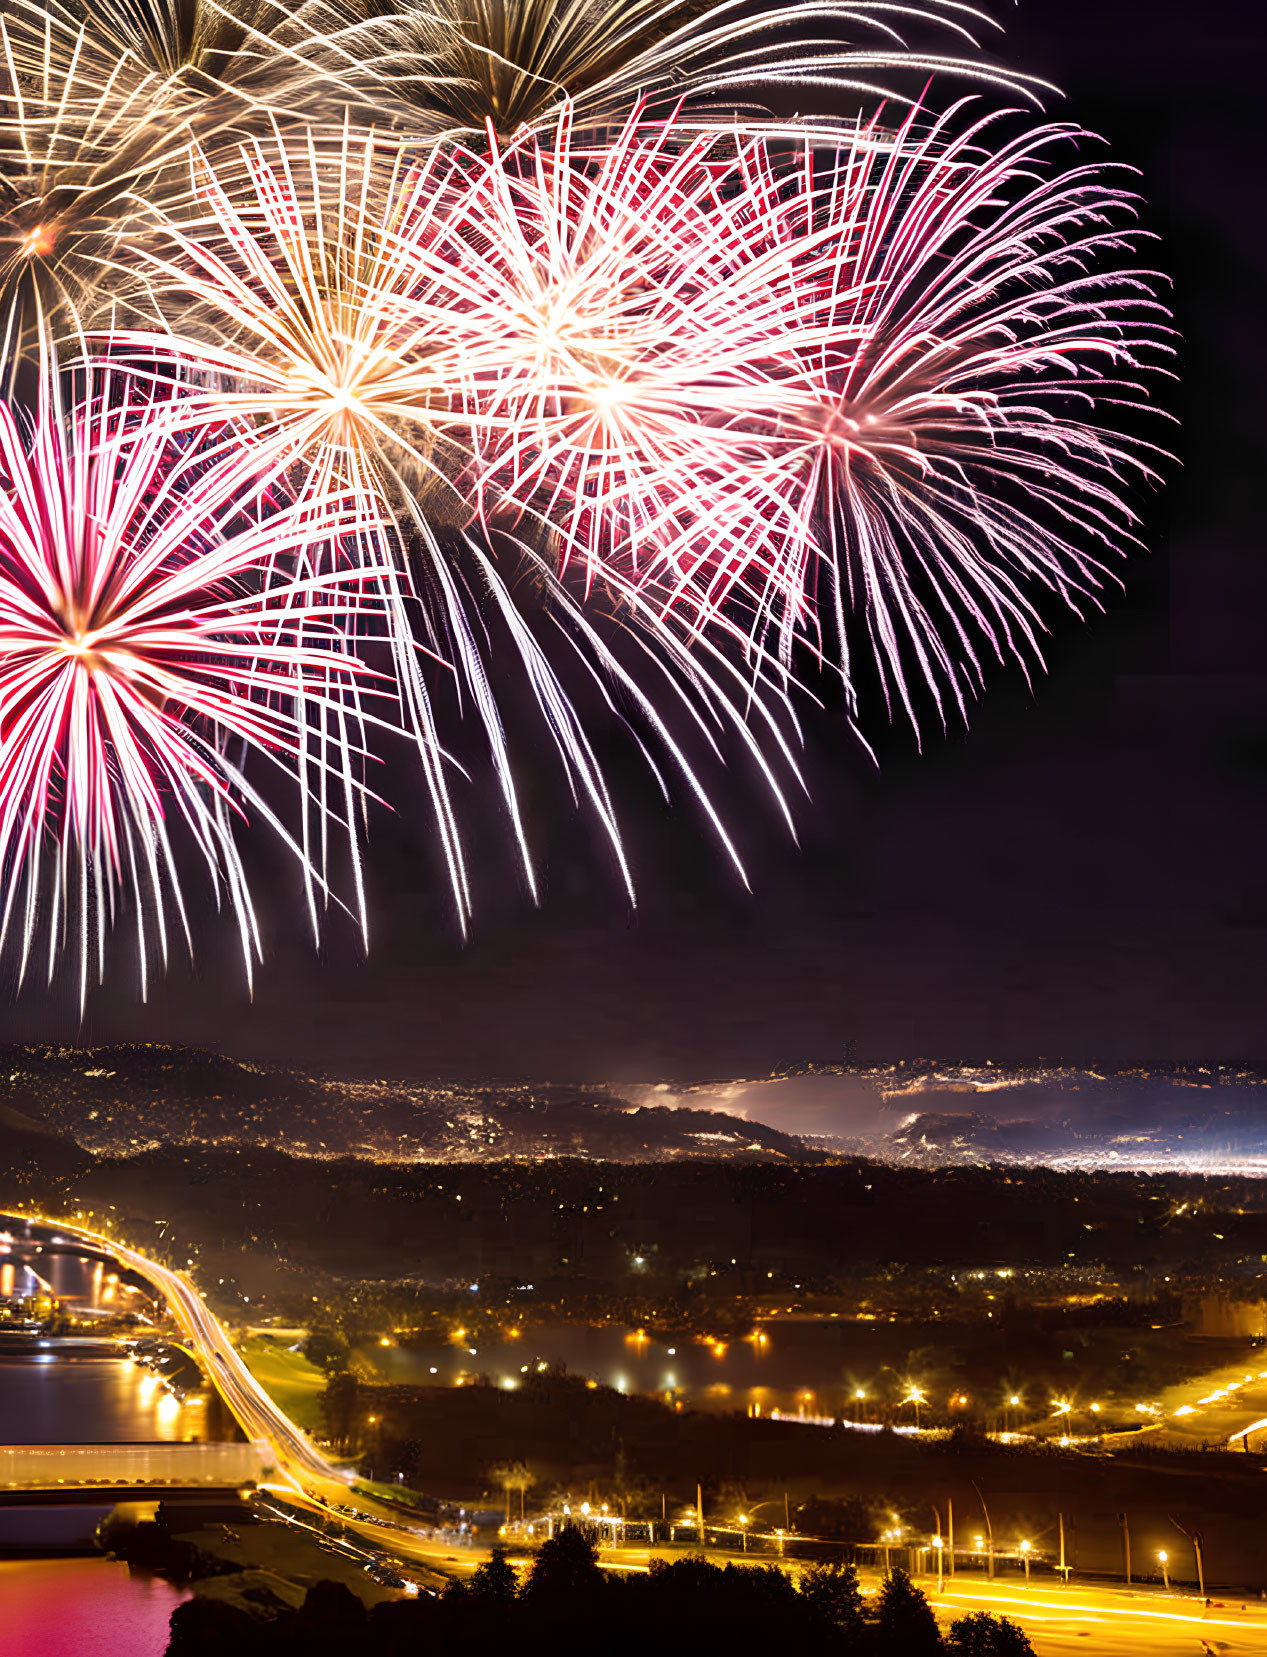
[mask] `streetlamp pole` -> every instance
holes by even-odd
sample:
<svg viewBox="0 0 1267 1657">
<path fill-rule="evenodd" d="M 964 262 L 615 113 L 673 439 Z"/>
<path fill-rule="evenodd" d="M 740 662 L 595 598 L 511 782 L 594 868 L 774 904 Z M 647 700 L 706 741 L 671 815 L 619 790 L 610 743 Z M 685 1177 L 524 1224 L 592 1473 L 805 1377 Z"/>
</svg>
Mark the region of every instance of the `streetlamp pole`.
<svg viewBox="0 0 1267 1657">
<path fill-rule="evenodd" d="M 1169 1592 L 1168 1561 L 1168 1552 L 1164 1549 L 1160 1549 L 1157 1556 L 1162 1570 L 1164 1591 Z"/>
<path fill-rule="evenodd" d="M 985 1522 L 987 1535 L 987 1580 L 993 1580 L 994 1574 L 994 1555 L 992 1526 L 984 1497 L 979 1486 L 975 1481 L 971 1481 L 980 1501 Z"/>
<path fill-rule="evenodd" d="M 1170 1514 L 1171 1523 L 1192 1542 L 1198 1579 L 1199 1593 L 1202 1600 L 1206 1598 L 1204 1581 L 1202 1544 L 1202 1533 L 1198 1531 L 1189 1532 Z"/>
<path fill-rule="evenodd" d="M 944 1557 L 942 1532 L 940 1512 L 935 1505 L 931 1508 L 935 1515 L 936 1527 L 936 1534 L 933 1540 L 933 1544 L 936 1555 L 938 1575 L 938 1594 L 944 1592 Z"/>
</svg>

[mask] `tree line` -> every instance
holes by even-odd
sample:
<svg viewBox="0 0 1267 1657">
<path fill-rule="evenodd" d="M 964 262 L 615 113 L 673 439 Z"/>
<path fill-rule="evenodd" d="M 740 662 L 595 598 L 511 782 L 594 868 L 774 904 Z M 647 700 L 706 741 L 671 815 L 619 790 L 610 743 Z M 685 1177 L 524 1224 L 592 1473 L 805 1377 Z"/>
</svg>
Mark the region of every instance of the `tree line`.
<svg viewBox="0 0 1267 1657">
<path fill-rule="evenodd" d="M 169 1657 L 339 1657 L 370 1650 L 378 1657 L 532 1657 L 600 1647 L 606 1657 L 698 1657 L 703 1650 L 724 1657 L 795 1649 L 798 1657 L 1034 1657 L 1024 1631 L 1006 1619 L 980 1612 L 960 1619 L 943 1635 L 925 1596 L 900 1569 L 891 1573 L 878 1595 L 865 1602 L 852 1567 L 835 1565 L 812 1567 L 795 1582 L 777 1568 L 719 1567 L 699 1558 L 652 1562 L 648 1573 L 613 1574 L 600 1569 L 594 1543 L 576 1527 L 568 1526 L 542 1545 L 523 1582 L 499 1549 L 464 1582 L 454 1581 L 440 1597 L 385 1602 L 368 1609 L 347 1587 L 328 1581 L 315 1584 L 298 1610 L 276 1608 L 264 1619 L 223 1601 L 193 1599 L 173 1611 Z"/>
</svg>

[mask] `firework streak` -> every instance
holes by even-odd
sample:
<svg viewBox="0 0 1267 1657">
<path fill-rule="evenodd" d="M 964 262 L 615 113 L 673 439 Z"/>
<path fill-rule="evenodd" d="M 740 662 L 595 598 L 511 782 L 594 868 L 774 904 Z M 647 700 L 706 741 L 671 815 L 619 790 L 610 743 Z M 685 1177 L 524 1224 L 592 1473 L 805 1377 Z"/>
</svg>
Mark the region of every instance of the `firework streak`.
<svg viewBox="0 0 1267 1657">
<path fill-rule="evenodd" d="M 916 19 L 960 29 L 978 14 L 957 6 L 646 4 L 380 6 L 376 0 L 192 0 L 188 7 L 16 0 L 0 21 L 0 318 L 9 406 L 0 408 L 0 929 L 24 972 L 42 935 L 51 965 L 70 943 L 84 990 L 116 909 L 136 909 L 143 978 L 175 929 L 191 934 L 179 871 L 192 851 L 227 895 L 249 971 L 262 945 L 236 837 L 246 821 L 267 823 L 297 858 L 312 924 L 332 898 L 334 845 L 364 926 L 358 825 L 367 822 L 366 761 L 403 729 L 416 750 L 459 926 L 474 909 L 461 797 L 496 800 L 531 894 L 538 888 L 517 773 L 547 749 L 596 823 L 631 899 L 634 879 L 593 722 L 623 725 L 667 797 L 686 794 L 742 877 L 741 851 L 714 802 L 713 769 L 734 755 L 788 822 L 799 781 L 795 708 L 818 671 L 851 720 L 875 697 L 914 725 L 964 714 L 991 657 L 1037 666 L 1049 610 L 1085 611 L 1137 536 L 1135 496 L 1158 462 L 1143 417 L 1170 348 L 1158 278 L 1140 264 L 1134 196 L 1078 129 L 960 103 L 939 116 L 911 103 L 830 126 L 775 122 L 739 99 L 774 81 L 872 91 L 870 70 L 941 66 L 1018 89 L 1018 79 L 910 53 L 887 29 Z M 874 47 L 835 36 L 844 22 L 876 30 Z"/>
<path fill-rule="evenodd" d="M 355 573 L 315 574 L 294 554 L 358 529 L 355 507 L 333 493 L 318 501 L 246 502 L 236 472 L 175 444 L 160 410 L 104 388 L 68 416 L 46 403 L 27 440 L 7 409 L 0 408 L 0 853 L 5 875 L 3 933 L 19 932 L 25 969 L 45 897 L 50 951 L 75 938 L 82 987 L 122 888 L 130 892 L 138 920 L 143 982 L 151 941 L 165 957 L 170 911 L 186 927 L 175 841 L 185 839 L 228 893 L 248 971 L 260 941 L 232 828 L 234 816 L 268 822 L 301 862 L 314 916 L 328 894 L 323 855 L 311 852 L 307 819 L 321 797 L 323 826 L 341 819 L 350 834 L 360 789 L 360 740 L 379 690 L 344 643 L 351 615 L 377 602 Z M 245 752 L 265 757 L 298 794 L 295 830 L 241 768 Z"/>
</svg>

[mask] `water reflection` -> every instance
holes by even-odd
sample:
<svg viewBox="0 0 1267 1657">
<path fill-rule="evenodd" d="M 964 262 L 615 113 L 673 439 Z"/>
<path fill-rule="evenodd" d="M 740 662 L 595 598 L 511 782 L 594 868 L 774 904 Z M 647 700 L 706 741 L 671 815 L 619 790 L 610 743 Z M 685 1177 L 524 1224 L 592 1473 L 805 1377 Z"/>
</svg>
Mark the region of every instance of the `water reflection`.
<svg viewBox="0 0 1267 1657">
<path fill-rule="evenodd" d="M 120 1300 L 119 1275 L 106 1263 L 90 1257 L 40 1250 L 28 1242 L 6 1245 L 5 1256 L 0 1264 L 0 1297 L 27 1297 L 49 1292 L 73 1312 L 108 1311 Z"/>
<path fill-rule="evenodd" d="M 808 1320 L 757 1330 L 741 1341 L 681 1337 L 672 1341 L 659 1340 L 643 1329 L 546 1325 L 512 1333 L 514 1337 L 473 1348 L 460 1341 L 419 1347 L 377 1346 L 363 1353 L 389 1383 L 455 1386 L 482 1376 L 511 1391 L 534 1372 L 556 1365 L 627 1394 L 649 1394 L 701 1408 L 766 1415 L 775 1409 L 802 1415 L 856 1414 L 854 1363 L 870 1364 L 870 1354 L 853 1349 L 852 1326 Z"/>
<path fill-rule="evenodd" d="M 0 1649 L 10 1657 L 162 1657 L 168 1643 L 168 1627 L 172 1611 L 189 1593 L 162 1579 L 129 1571 L 128 1566 L 103 1559 L 0 1560 Z"/>
<path fill-rule="evenodd" d="M 30 1356 L 0 1358 L 0 1418 L 5 1442 L 20 1444 L 174 1442 L 200 1435 L 202 1407 L 194 1404 L 181 1405 L 177 1399 L 162 1389 L 157 1377 L 126 1359 L 66 1356 L 60 1353 L 42 1353 Z"/>
<path fill-rule="evenodd" d="M 158 1376 L 126 1358 L 91 1354 L 68 1343 L 44 1351 L 0 1350 L 0 1421 L 5 1442 L 23 1444 L 136 1442 L 174 1442 L 202 1436 L 205 1407 L 194 1400 L 184 1405 L 164 1388 Z M 32 1243 L 10 1236 L 7 1256 L 0 1260 L 0 1296 L 22 1299 L 50 1292 L 72 1315 L 119 1310 L 132 1296 L 112 1263 L 87 1256 L 38 1250 Z"/>
</svg>

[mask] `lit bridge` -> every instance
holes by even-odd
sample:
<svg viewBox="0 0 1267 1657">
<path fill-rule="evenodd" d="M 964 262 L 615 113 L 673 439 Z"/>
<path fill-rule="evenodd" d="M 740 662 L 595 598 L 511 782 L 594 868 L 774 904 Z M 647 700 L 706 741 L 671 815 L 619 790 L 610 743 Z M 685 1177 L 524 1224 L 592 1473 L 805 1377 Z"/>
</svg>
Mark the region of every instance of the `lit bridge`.
<svg viewBox="0 0 1267 1657">
<path fill-rule="evenodd" d="M 142 1443 L 0 1446 L 0 1503 L 27 1498 L 39 1492 L 61 1497 L 143 1491 L 165 1492 L 234 1489 L 259 1482 L 273 1470 L 275 1458 L 265 1442 L 217 1443 Z"/>
</svg>

